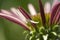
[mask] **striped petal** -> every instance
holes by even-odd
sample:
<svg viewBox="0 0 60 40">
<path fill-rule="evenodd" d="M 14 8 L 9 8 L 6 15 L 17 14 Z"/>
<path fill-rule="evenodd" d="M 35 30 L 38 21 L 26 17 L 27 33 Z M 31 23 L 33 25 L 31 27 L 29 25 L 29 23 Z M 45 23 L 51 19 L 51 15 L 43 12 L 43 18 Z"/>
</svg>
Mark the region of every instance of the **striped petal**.
<svg viewBox="0 0 60 40">
<path fill-rule="evenodd" d="M 12 8 L 11 9 L 11 10 L 13 13 L 14 14 L 18 17 L 19 17 L 20 20 L 26 23 L 27 23 L 26 19 L 23 14 L 18 10 L 20 9 Z"/>
<path fill-rule="evenodd" d="M 21 7 L 18 8 L 21 13 L 27 18 L 25 19 L 31 19 L 30 15 Z"/>
<path fill-rule="evenodd" d="M 19 19 L 19 17 L 17 15 L 10 11 L 4 10 L 2 8 L 1 13 L 5 14 L 10 15 Z"/>
<path fill-rule="evenodd" d="M 0 17 L 2 17 L 9 20 L 22 26 L 24 29 L 29 30 L 28 26 L 24 23 L 18 19 L 12 16 L 1 13 L 0 12 Z"/>
<path fill-rule="evenodd" d="M 52 8 L 51 13 L 50 24 L 51 26 L 52 22 L 52 21 L 60 5 L 60 3 L 57 4 Z"/>
<path fill-rule="evenodd" d="M 60 22 L 60 11 L 59 13 L 55 20 L 55 23 L 59 24 Z"/>
<path fill-rule="evenodd" d="M 44 10 L 41 0 L 39 0 L 39 2 L 40 12 L 43 24 L 44 26 L 46 22 L 45 13 L 44 15 Z"/>
<path fill-rule="evenodd" d="M 60 11 L 60 5 L 53 19 L 52 23 L 56 23 L 54 22 L 57 21 L 59 19 Z"/>
<path fill-rule="evenodd" d="M 18 12 L 17 14 L 17 9 L 15 8 L 11 8 L 11 11 L 17 16 L 19 16 Z"/>
<path fill-rule="evenodd" d="M 36 10 L 35 10 L 33 5 L 32 4 L 28 4 L 28 8 L 30 13 L 32 14 L 30 15 L 36 15 Z"/>
<path fill-rule="evenodd" d="M 21 13 L 25 16 L 27 20 L 32 20 L 29 14 L 21 7 L 17 8 L 19 9 Z M 32 22 L 31 25 L 35 27 L 34 24 L 36 23 L 33 24 Z"/>
</svg>

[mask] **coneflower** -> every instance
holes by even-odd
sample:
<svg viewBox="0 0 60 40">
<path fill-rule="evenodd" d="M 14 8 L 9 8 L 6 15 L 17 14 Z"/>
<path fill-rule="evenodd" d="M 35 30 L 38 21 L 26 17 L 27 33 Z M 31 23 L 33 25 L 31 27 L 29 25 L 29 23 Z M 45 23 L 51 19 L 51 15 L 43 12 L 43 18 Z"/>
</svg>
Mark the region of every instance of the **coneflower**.
<svg viewBox="0 0 60 40">
<path fill-rule="evenodd" d="M 34 8 L 35 7 L 31 4 L 28 4 L 28 8 L 31 14 L 29 14 L 29 13 L 25 11 L 25 9 L 21 7 L 17 8 L 13 8 L 15 7 L 11 8 L 11 11 L 6 11 L 8 10 L 1 9 L 0 16 L 1 17 L 9 20 L 20 25 L 20 26 L 29 31 L 28 35 L 26 40 L 60 40 L 60 30 L 59 32 L 60 28 L 59 30 L 60 26 L 60 2 L 58 0 L 54 0 L 53 4 L 52 5 L 51 7 L 49 2 L 46 2 L 45 6 L 44 7 L 41 0 L 39 0 L 39 5 L 40 11 L 38 14 Z"/>
</svg>

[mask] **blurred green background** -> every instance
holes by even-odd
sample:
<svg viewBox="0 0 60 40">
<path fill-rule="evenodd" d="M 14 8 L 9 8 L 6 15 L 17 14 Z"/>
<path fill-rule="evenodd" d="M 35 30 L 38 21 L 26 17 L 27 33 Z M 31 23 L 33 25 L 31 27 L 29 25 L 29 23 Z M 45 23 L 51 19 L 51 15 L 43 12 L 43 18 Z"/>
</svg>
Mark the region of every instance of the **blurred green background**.
<svg viewBox="0 0 60 40">
<path fill-rule="evenodd" d="M 0 18 L 0 40 L 25 40 L 25 34 L 23 34 L 24 29 L 20 26 L 7 20 L 3 18 Z M 27 3 L 32 3 L 34 6 L 37 12 L 39 12 L 38 0 L 0 0 L 0 9 L 3 9 L 10 10 L 11 7 L 16 7 L 16 8 L 20 6 L 22 6 L 25 10 L 29 12 L 28 9 L 27 5 L 29 4 Z M 52 3 L 52 0 L 42 0 L 43 4 L 46 4 L 44 3 L 48 1 Z"/>
</svg>

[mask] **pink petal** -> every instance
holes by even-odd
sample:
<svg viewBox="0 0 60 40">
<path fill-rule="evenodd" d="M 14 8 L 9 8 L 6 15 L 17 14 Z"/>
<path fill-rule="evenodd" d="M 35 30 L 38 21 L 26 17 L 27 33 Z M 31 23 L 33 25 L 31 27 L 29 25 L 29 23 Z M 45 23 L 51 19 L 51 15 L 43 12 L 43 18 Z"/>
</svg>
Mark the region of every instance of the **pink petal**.
<svg viewBox="0 0 60 40">
<path fill-rule="evenodd" d="M 36 11 L 33 5 L 32 4 L 28 4 L 28 8 L 31 14 L 32 15 L 36 15 Z"/>
<path fill-rule="evenodd" d="M 9 15 L 15 17 L 19 19 L 18 16 L 17 16 L 13 13 L 9 11 L 5 10 L 3 10 L 2 8 L 1 13 Z"/>
<path fill-rule="evenodd" d="M 19 17 L 20 20 L 26 23 L 27 23 L 26 19 L 23 14 L 18 10 L 20 9 L 12 8 L 11 9 L 11 10 L 13 13 L 14 14 L 18 17 Z"/>
<path fill-rule="evenodd" d="M 51 13 L 50 24 L 51 26 L 52 22 L 52 21 L 57 11 L 60 6 L 60 3 L 57 4 L 52 8 Z"/>
<path fill-rule="evenodd" d="M 27 18 L 25 19 L 31 19 L 30 15 L 21 7 L 18 8 L 22 14 Z"/>
<path fill-rule="evenodd" d="M 2 8 L 1 13 L 3 13 L 8 15 L 12 15 L 12 13 L 8 12 L 10 11 L 4 10 Z"/>
<path fill-rule="evenodd" d="M 50 13 L 51 9 L 51 6 L 49 2 L 46 2 L 44 8 L 45 13 Z"/>
<path fill-rule="evenodd" d="M 59 7 L 52 21 L 53 24 L 56 20 L 56 23 L 58 19 L 59 21 L 60 11 L 60 7 Z"/>
<path fill-rule="evenodd" d="M 0 13 L 0 17 L 2 17 L 9 20 L 22 26 L 24 29 L 29 30 L 28 26 L 24 23 L 18 19 L 12 16 Z"/>
<path fill-rule="evenodd" d="M 59 13 L 55 20 L 56 23 L 60 23 L 60 11 Z"/>
</svg>

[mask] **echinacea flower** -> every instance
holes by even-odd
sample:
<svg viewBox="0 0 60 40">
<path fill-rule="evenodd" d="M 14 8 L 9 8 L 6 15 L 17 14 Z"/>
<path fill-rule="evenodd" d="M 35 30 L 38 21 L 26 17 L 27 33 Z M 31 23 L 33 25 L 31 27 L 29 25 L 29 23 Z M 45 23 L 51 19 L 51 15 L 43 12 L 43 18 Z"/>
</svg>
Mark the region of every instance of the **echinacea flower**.
<svg viewBox="0 0 60 40">
<path fill-rule="evenodd" d="M 32 4 L 28 4 L 28 8 L 31 14 L 28 14 L 22 7 L 20 7 L 16 9 L 16 8 L 11 8 L 11 11 L 4 10 L 2 9 L 0 13 L 0 17 L 2 17 L 7 19 L 11 21 L 20 25 L 21 26 L 25 29 L 28 30 L 31 33 L 29 35 L 31 35 L 28 40 L 56 40 L 57 38 L 60 38 L 60 36 L 59 36 L 60 34 L 58 34 L 58 32 L 57 32 L 60 29 L 56 30 L 56 28 L 59 28 L 60 25 L 60 2 L 58 2 L 58 0 L 54 0 L 54 2 L 51 8 L 51 6 L 49 2 L 46 3 L 45 6 L 43 7 L 43 5 L 42 3 L 41 0 L 39 0 L 39 8 L 40 8 L 40 13 L 37 14 L 36 10 L 34 9 L 34 6 Z M 54 36 L 54 37 L 53 36 Z M 44 39 L 43 39 L 44 38 Z M 53 38 L 53 39 L 52 39 Z"/>
</svg>

